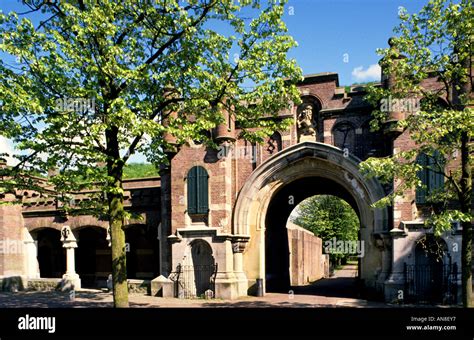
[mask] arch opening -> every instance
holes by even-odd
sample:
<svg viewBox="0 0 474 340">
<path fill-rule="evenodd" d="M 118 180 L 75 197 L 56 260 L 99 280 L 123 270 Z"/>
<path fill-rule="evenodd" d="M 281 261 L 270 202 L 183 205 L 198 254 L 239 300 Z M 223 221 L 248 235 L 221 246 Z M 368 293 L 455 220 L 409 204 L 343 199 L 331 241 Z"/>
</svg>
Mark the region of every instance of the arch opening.
<svg viewBox="0 0 474 340">
<path fill-rule="evenodd" d="M 364 251 L 359 232 L 360 226 L 359 217 L 360 213 L 355 199 L 343 186 L 332 180 L 322 177 L 315 176 L 297 179 L 280 189 L 271 199 L 265 218 L 265 279 L 267 292 L 286 292 L 297 287 L 307 286 L 318 280 L 329 276 L 329 256 L 333 261 L 332 266 L 339 265 L 333 260 L 346 256 L 335 256 L 336 251 L 346 251 L 354 252 L 352 259 L 358 262 L 361 255 Z M 300 225 L 293 223 L 299 207 L 314 197 L 336 198 L 332 202 L 336 204 L 346 203 L 347 210 L 353 213 L 355 226 L 355 235 L 348 235 L 325 233 L 319 229 L 319 235 L 315 235 Z M 344 285 L 331 285 L 334 291 L 330 294 L 345 294 L 336 290 L 347 289 L 350 284 L 355 284 L 355 276 L 348 280 L 344 280 Z M 357 274 L 357 264 L 354 270 L 347 275 Z M 344 249 L 337 249 L 335 245 L 343 245 Z M 338 235 L 333 238 L 329 239 L 327 235 Z M 325 252 L 332 253 L 326 257 Z M 310 292 L 311 288 L 304 290 Z M 350 247 L 344 247 L 350 243 Z"/>
<path fill-rule="evenodd" d="M 75 250 L 76 271 L 81 279 L 81 287 L 92 288 L 106 287 L 106 283 L 108 276 L 112 273 L 111 258 L 111 250 L 108 245 L 106 229 L 100 227 L 90 226 L 86 226 L 75 231 L 78 239 L 78 246 Z"/>
<path fill-rule="evenodd" d="M 192 262 L 194 273 L 194 283 L 196 292 L 196 296 L 202 296 L 207 290 L 211 288 L 210 286 L 213 273 L 214 259 L 212 249 L 210 245 L 206 241 L 202 240 L 195 240 L 190 244 L 191 248 L 191 254 Z"/>
<path fill-rule="evenodd" d="M 235 207 L 233 221 L 234 234 L 248 236 L 249 240 L 243 255 L 243 265 L 245 274 L 249 282 L 248 294 L 259 294 L 266 291 L 266 275 L 268 262 L 266 258 L 268 254 L 266 230 L 274 223 L 285 224 L 291 211 L 288 201 L 289 190 L 294 192 L 294 203 L 297 204 L 310 195 L 321 194 L 329 194 L 337 196 L 349 203 L 357 213 L 360 221 L 360 240 L 365 242 L 365 255 L 359 262 L 359 280 L 361 287 L 381 291 L 390 269 L 391 253 L 380 241 L 389 230 L 387 208 L 377 209 L 370 205 L 386 195 L 377 179 L 366 179 L 359 171 L 358 164 L 360 160 L 350 154 L 348 155 L 338 148 L 326 144 L 308 141 L 291 146 L 278 153 L 263 163 L 253 172 L 240 192 Z M 279 246 L 285 257 L 289 254 L 281 240 Z M 283 218 L 279 219 L 275 216 L 284 214 Z M 277 229 L 282 233 L 283 227 Z M 313 182 L 318 178 L 320 182 Z"/>
<path fill-rule="evenodd" d="M 38 245 L 38 249 L 37 258 L 39 266 L 40 276 L 42 278 L 61 278 L 66 271 L 65 254 L 65 250 L 62 246 L 61 238 L 61 234 L 59 230 L 51 228 L 44 228 L 33 232 L 33 233 Z"/>
<path fill-rule="evenodd" d="M 160 260 L 159 255 L 159 241 L 157 237 L 157 228 L 151 228 L 146 225 L 138 224 L 136 225 L 131 225 L 126 227 L 125 231 L 125 235 L 127 250 L 127 277 L 130 279 L 152 279 L 159 275 Z"/>
</svg>

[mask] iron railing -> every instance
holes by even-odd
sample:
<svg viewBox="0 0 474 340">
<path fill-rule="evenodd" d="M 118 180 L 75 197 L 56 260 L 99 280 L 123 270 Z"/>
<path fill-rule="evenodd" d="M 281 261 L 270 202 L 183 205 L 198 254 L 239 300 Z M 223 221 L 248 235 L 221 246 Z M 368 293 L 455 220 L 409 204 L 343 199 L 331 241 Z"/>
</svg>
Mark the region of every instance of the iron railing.
<svg viewBox="0 0 474 340">
<path fill-rule="evenodd" d="M 169 278 L 174 282 L 175 297 L 187 299 L 194 298 L 215 298 L 215 280 L 217 273 L 217 264 L 209 265 L 185 265 L 179 264 L 174 272 L 172 272 Z"/>
<path fill-rule="evenodd" d="M 405 284 L 404 295 L 405 301 L 415 303 L 438 304 L 457 304 L 458 272 L 457 264 L 451 264 L 445 265 L 441 264 L 415 265 L 407 265 L 405 262 L 404 267 Z"/>
</svg>

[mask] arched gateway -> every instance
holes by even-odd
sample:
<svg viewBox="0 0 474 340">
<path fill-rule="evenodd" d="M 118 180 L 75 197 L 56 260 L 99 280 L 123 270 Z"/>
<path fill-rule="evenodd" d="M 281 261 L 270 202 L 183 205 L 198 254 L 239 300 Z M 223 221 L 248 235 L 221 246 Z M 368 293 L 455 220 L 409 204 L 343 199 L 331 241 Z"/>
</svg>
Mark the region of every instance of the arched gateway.
<svg viewBox="0 0 474 340">
<path fill-rule="evenodd" d="M 359 276 L 367 288 L 381 289 L 390 266 L 390 254 L 383 246 L 383 238 L 388 232 L 388 209 L 375 209 L 370 206 L 384 195 L 383 189 L 375 179 L 365 179 L 358 169 L 359 160 L 337 148 L 326 144 L 314 142 L 304 142 L 286 148 L 259 166 L 246 181 L 238 196 L 233 217 L 233 234 L 250 237 L 243 255 L 243 269 L 249 281 L 249 291 L 265 288 L 265 280 L 268 269 L 266 265 L 266 241 L 265 232 L 279 224 L 285 223 L 292 209 L 305 198 L 318 194 L 329 194 L 341 197 L 351 204 L 359 216 L 361 224 L 360 237 L 364 247 Z M 280 218 L 274 218 L 268 215 L 278 213 Z"/>
<path fill-rule="evenodd" d="M 407 143 L 407 136 L 388 124 L 383 131 L 371 133 L 368 122 L 372 119 L 373 108 L 363 98 L 367 92 L 361 87 L 351 87 L 349 92 L 339 85 L 338 75 L 334 73 L 307 75 L 298 86 L 302 103 L 267 119 L 293 119 L 294 124 L 270 137 L 260 145 L 241 139 L 242 127 L 231 119 L 210 132 L 219 148 L 191 142 L 171 148 L 166 152 L 170 164 L 160 169 L 160 177 L 123 180 L 125 208 L 143 218 L 130 224 L 142 223 L 144 228 L 127 230 L 130 250 L 127 256 L 129 276 L 144 279 L 160 276 L 158 281 L 173 285 L 172 279 L 180 265 L 192 265 L 198 276 L 204 272 L 202 287 L 209 287 L 217 298 L 232 299 L 254 293 L 264 293 L 268 283 L 298 286 L 318 279 L 321 272 L 313 269 L 320 256 L 322 240 L 294 225 L 286 224 L 290 212 L 307 197 L 324 194 L 337 196 L 349 203 L 358 215 L 360 240 L 364 245 L 360 260 L 359 277 L 364 285 L 383 294 L 386 301 L 399 301 L 417 298 L 421 279 L 417 279 L 419 271 L 426 267 L 416 255 L 416 241 L 434 232 L 425 225 L 430 209 L 413 188 L 394 200 L 393 206 L 378 210 L 370 206 L 384 195 L 384 190 L 376 180 L 363 178 L 358 169 L 358 161 L 373 157 L 386 157 L 398 152 L 411 150 L 413 143 Z M 76 280 L 74 255 L 77 251 L 78 270 L 84 267 L 79 259 L 87 247 L 87 235 L 73 235 L 84 226 L 99 226 L 103 228 L 101 240 L 106 243 L 106 222 L 80 211 L 78 216 L 65 214 L 54 194 L 44 196 L 32 190 L 22 191 L 0 194 L 0 202 L 22 201 L 22 205 L 12 204 L 0 205 L 0 234 L 6 246 L 25 247 L 23 251 L 0 253 L 0 277 L 20 276 L 32 280 L 44 276 L 61 277 Z M 462 241 L 462 232 L 455 226 L 442 235 L 450 261 L 443 261 L 443 291 L 436 290 L 438 301 L 457 301 L 460 290 L 460 252 L 455 250 Z M 89 201 L 88 192 L 74 194 L 74 202 Z M 208 244 L 210 249 L 190 252 L 192 245 Z M 52 258 L 55 253 L 63 253 L 61 267 Z M 213 269 L 212 275 L 199 269 L 202 263 Z M 109 252 L 91 247 L 91 254 Z M 166 295 L 175 296 L 176 289 L 166 289 Z M 42 232 L 41 228 L 52 228 L 56 231 Z M 40 180 L 50 192 L 47 180 Z M 384 81 L 380 86 L 384 88 L 390 83 Z M 86 268 L 92 269 L 94 264 L 86 264 Z M 0 159 L 0 168 L 7 165 Z M 96 261 L 84 255 L 87 261 Z M 171 137 L 170 145 L 177 142 Z M 431 276 L 441 280 L 438 274 Z M 67 229 L 69 233 L 58 233 Z"/>
</svg>

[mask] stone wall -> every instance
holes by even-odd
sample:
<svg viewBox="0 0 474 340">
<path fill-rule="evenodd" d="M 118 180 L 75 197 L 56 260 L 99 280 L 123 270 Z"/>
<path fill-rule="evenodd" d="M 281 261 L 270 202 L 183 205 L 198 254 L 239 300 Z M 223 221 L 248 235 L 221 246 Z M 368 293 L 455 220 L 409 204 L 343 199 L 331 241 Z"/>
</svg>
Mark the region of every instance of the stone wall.
<svg viewBox="0 0 474 340">
<path fill-rule="evenodd" d="M 61 286 L 61 279 L 49 278 L 39 278 L 37 279 L 28 279 L 27 284 L 27 288 L 28 290 L 39 291 L 52 291 L 59 290 Z"/>
<path fill-rule="evenodd" d="M 288 234 L 288 238 L 290 253 L 290 281 L 292 286 L 299 286 L 308 284 L 324 277 L 325 270 L 322 249 L 322 240 L 309 231 L 290 222 L 287 223 Z"/>
<path fill-rule="evenodd" d="M 127 280 L 128 284 L 128 289 L 130 294 L 143 294 L 150 295 L 150 280 L 145 280 L 129 279 Z"/>
</svg>

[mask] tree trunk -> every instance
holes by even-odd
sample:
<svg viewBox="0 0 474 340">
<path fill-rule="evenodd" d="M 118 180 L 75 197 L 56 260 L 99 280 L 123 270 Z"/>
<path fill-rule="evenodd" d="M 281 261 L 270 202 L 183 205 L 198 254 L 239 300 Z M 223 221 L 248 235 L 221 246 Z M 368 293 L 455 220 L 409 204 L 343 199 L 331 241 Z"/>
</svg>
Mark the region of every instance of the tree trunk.
<svg viewBox="0 0 474 340">
<path fill-rule="evenodd" d="M 113 295 L 114 303 L 114 307 L 121 308 L 129 307 L 126 262 L 126 254 L 125 233 L 123 229 L 124 219 L 123 188 L 122 189 L 123 163 L 120 154 L 118 139 L 118 128 L 114 127 L 106 131 L 108 157 L 107 162 L 107 169 L 109 178 L 109 190 L 107 194 L 109 207 L 109 219 L 111 243 L 112 261 Z"/>
<path fill-rule="evenodd" d="M 462 266 L 462 301 L 464 307 L 473 307 L 472 298 L 472 244 L 473 234 L 471 221 L 462 222 L 463 229 L 462 240 L 462 252 L 461 256 Z M 462 167 L 461 190 L 461 211 L 467 214 L 471 214 L 472 188 L 471 170 L 469 162 L 469 139 L 468 134 L 464 132 L 461 138 L 461 157 Z"/>
</svg>

